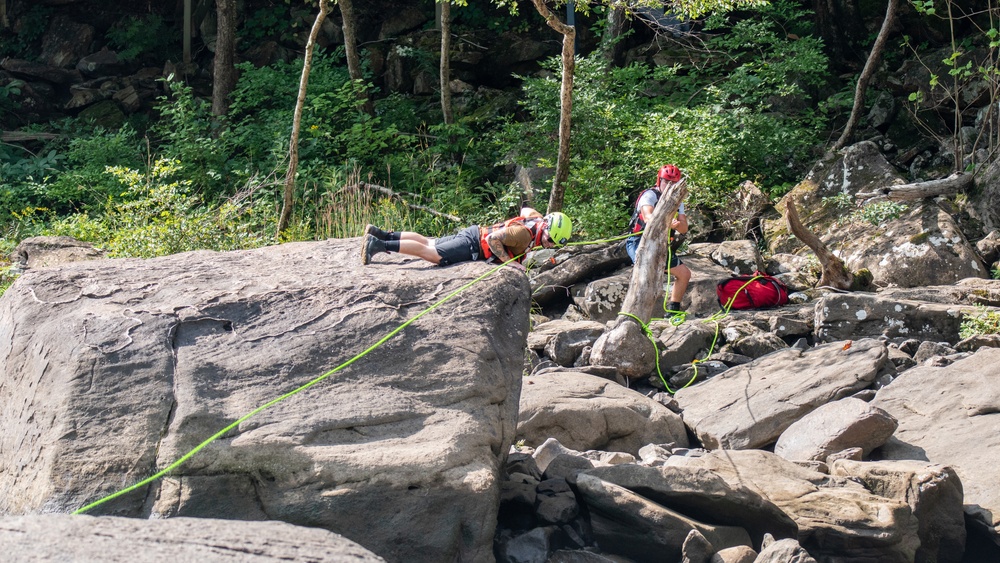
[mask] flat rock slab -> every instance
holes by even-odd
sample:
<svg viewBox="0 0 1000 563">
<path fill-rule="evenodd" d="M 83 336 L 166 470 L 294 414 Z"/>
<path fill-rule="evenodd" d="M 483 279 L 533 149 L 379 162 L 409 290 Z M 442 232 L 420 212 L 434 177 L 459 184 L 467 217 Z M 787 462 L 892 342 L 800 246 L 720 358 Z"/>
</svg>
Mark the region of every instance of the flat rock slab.
<svg viewBox="0 0 1000 563">
<path fill-rule="evenodd" d="M 706 448 L 741 449 L 761 448 L 775 442 L 784 430 L 801 417 L 824 404 L 850 395 L 869 386 L 887 360 L 888 354 L 884 344 L 873 338 L 850 342 L 835 342 L 803 350 L 791 348 L 766 355 L 750 363 L 734 367 L 704 382 L 678 391 L 675 396 L 681 408 L 684 422 Z"/>
<path fill-rule="evenodd" d="M 161 563 L 167 561 L 262 563 L 284 561 L 322 561 L 326 563 L 374 563 L 386 561 L 354 542 L 326 530 L 296 526 L 281 522 L 254 522 L 193 518 L 178 518 L 151 520 L 115 517 L 75 516 L 56 514 L 0 518 L 0 544 L 4 548 L 3 561 L 10 563 L 45 563 L 55 561 L 79 563 Z"/>
</svg>

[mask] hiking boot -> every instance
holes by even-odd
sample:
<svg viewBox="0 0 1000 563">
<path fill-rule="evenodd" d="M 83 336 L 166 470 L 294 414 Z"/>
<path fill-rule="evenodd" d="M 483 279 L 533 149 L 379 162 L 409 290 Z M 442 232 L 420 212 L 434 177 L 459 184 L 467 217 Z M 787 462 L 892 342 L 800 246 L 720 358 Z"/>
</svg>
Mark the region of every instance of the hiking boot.
<svg viewBox="0 0 1000 563">
<path fill-rule="evenodd" d="M 366 234 L 363 240 L 361 252 L 362 262 L 363 266 L 369 264 L 372 256 L 379 253 L 386 252 L 385 243 L 374 236 L 370 234 Z"/>
<path fill-rule="evenodd" d="M 364 231 L 363 235 L 370 235 L 381 241 L 386 241 L 389 235 L 389 231 L 385 231 L 371 224 L 367 224 Z"/>
<path fill-rule="evenodd" d="M 669 315 L 674 315 L 678 313 L 682 312 L 681 304 L 677 302 L 669 302 L 666 312 Z"/>
</svg>

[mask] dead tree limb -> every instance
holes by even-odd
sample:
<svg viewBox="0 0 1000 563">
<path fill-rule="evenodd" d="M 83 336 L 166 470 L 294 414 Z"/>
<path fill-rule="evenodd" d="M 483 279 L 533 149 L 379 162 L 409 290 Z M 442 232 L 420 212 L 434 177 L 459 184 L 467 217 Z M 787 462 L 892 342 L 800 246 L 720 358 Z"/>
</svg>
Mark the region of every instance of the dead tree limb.
<svg viewBox="0 0 1000 563">
<path fill-rule="evenodd" d="M 854 277 L 847 269 L 841 259 L 834 255 L 818 237 L 803 226 L 798 216 L 794 203 L 790 199 L 787 203 L 785 218 L 790 231 L 804 244 L 815 253 L 821 265 L 821 277 L 818 285 L 831 287 L 844 290 L 849 289 L 853 283 Z"/>
<path fill-rule="evenodd" d="M 637 252 L 629 287 L 622 305 L 622 313 L 595 343 L 591 355 L 591 364 L 617 367 L 619 374 L 631 379 L 637 379 L 648 375 L 654 370 L 656 361 L 656 350 L 643 328 L 650 322 L 658 296 L 663 288 L 671 220 L 687 193 L 686 181 L 682 179 L 667 190 L 657 203 L 643 235 Z"/>
<path fill-rule="evenodd" d="M 907 201 L 940 196 L 954 195 L 964 191 L 973 183 L 973 175 L 962 173 L 954 173 L 943 179 L 908 184 L 887 186 L 871 192 L 860 192 L 855 194 L 855 198 L 865 204 L 880 201 Z"/>
<path fill-rule="evenodd" d="M 429 207 L 417 204 L 410 203 L 403 199 L 404 195 L 412 197 L 420 197 L 416 194 L 401 192 L 397 192 L 387 187 L 364 182 L 360 182 L 356 184 L 345 186 L 345 189 L 366 189 L 380 192 L 390 197 L 397 198 L 409 208 L 425 212 L 435 216 L 441 217 L 457 223 L 462 223 L 463 219 L 457 216 L 441 212 Z"/>
</svg>

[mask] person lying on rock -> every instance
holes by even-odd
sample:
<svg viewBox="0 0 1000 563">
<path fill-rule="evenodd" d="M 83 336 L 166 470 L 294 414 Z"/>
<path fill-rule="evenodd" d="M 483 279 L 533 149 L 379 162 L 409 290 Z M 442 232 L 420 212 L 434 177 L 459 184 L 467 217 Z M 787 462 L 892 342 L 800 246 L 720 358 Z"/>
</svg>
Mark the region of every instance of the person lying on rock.
<svg viewBox="0 0 1000 563">
<path fill-rule="evenodd" d="M 396 252 L 421 258 L 439 266 L 444 266 L 469 261 L 484 260 L 502 263 L 508 262 L 524 272 L 523 259 L 528 251 L 539 246 L 546 248 L 565 245 L 572 234 L 571 219 L 560 211 L 543 216 L 534 209 L 525 207 L 519 216 L 497 224 L 484 227 L 473 225 L 453 235 L 432 239 L 415 232 L 405 231 L 385 231 L 373 225 L 366 225 L 361 250 L 362 264 L 367 265 L 375 254 Z"/>
<path fill-rule="evenodd" d="M 680 244 L 672 244 L 678 233 L 682 235 L 688 232 L 688 224 L 683 201 L 671 221 L 671 252 L 667 272 L 675 278 L 671 288 L 670 299 L 667 309 L 668 314 L 681 312 L 681 302 L 691 277 L 691 270 L 682 263 L 674 251 Z M 656 184 L 651 188 L 643 191 L 637 199 L 634 212 L 630 224 L 630 231 L 634 233 L 643 233 L 647 223 L 651 218 L 655 206 L 662 194 L 674 183 L 681 181 L 682 174 L 678 167 L 668 163 L 660 168 Z M 641 234 L 626 238 L 626 250 L 633 264 L 636 262 L 636 254 L 641 238 Z"/>
</svg>

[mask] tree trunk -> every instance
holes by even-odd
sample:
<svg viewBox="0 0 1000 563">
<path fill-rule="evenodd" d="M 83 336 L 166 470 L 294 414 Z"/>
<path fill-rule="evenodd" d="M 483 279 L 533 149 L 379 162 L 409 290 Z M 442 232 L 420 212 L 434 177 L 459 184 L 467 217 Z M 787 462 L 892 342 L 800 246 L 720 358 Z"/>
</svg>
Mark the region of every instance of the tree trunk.
<svg viewBox="0 0 1000 563">
<path fill-rule="evenodd" d="M 217 35 L 215 55 L 213 66 L 212 114 L 218 116 L 225 115 L 228 111 L 230 101 L 229 97 L 236 84 L 235 53 L 236 0 L 216 0 L 217 14 Z"/>
<path fill-rule="evenodd" d="M 621 3 L 615 2 L 609 6 L 607 18 L 607 23 L 602 40 L 601 50 L 610 67 L 621 67 L 624 57 L 624 47 L 622 35 L 625 29 L 626 15 L 625 7 Z"/>
<path fill-rule="evenodd" d="M 306 95 L 309 75 L 311 68 L 311 61 L 317 37 L 323 22 L 330 10 L 329 0 L 320 0 L 320 10 L 312 27 L 305 49 L 304 60 L 299 89 L 294 114 L 289 149 L 289 165 L 284 185 L 283 204 L 277 228 L 279 238 L 287 229 L 290 221 L 294 200 L 295 178 L 298 160 L 298 139 L 302 112 Z"/>
<path fill-rule="evenodd" d="M 439 3 L 441 12 L 440 23 L 441 36 L 440 55 L 440 76 L 441 104 L 444 124 L 452 124 L 454 121 L 452 110 L 451 94 L 450 87 L 450 48 L 451 44 L 450 27 L 450 11 L 451 5 L 449 0 L 443 0 Z"/>
<path fill-rule="evenodd" d="M 575 68 L 575 27 L 564 24 L 546 7 L 545 0 L 532 0 L 539 14 L 545 18 L 547 25 L 563 35 L 562 54 L 562 77 L 560 95 L 559 141 L 556 168 L 547 209 L 547 213 L 561 211 L 563 207 L 565 190 L 565 182 L 569 174 L 570 139 L 573 83 Z"/>
<path fill-rule="evenodd" d="M 800 221 L 793 201 L 788 200 L 786 208 L 786 221 L 790 231 L 804 244 L 815 253 L 821 265 L 821 277 L 818 285 L 844 290 L 850 289 L 854 279 L 853 275 L 847 270 L 842 260 L 835 256 L 818 237 L 806 229 Z"/>
<path fill-rule="evenodd" d="M 344 34 L 345 52 L 349 74 L 352 80 L 363 85 L 364 79 L 361 69 L 360 59 L 357 47 L 357 23 L 352 0 L 339 0 L 339 4 L 343 21 L 342 29 Z M 362 108 L 365 113 L 374 116 L 374 107 L 365 90 L 361 89 L 357 95 L 362 102 Z"/>
<path fill-rule="evenodd" d="M 889 0 L 885 16 L 879 33 L 876 39 L 857 84 L 851 114 L 842 134 L 831 150 L 835 151 L 843 148 L 851 138 L 855 127 L 860 118 L 864 105 L 864 100 L 869 83 L 881 61 L 882 55 L 890 32 L 895 22 L 898 0 Z"/>
<path fill-rule="evenodd" d="M 662 290 L 667 260 L 671 219 L 687 193 L 686 180 L 682 179 L 667 190 L 659 200 L 647 225 L 636 254 L 636 262 L 633 268 L 630 284 L 622 305 L 622 312 L 605 333 L 594 344 L 591 355 L 591 365 L 615 366 L 621 375 L 630 379 L 635 379 L 647 376 L 656 368 L 655 348 L 642 328 L 648 324 L 656 307 L 658 296 Z"/>
</svg>

